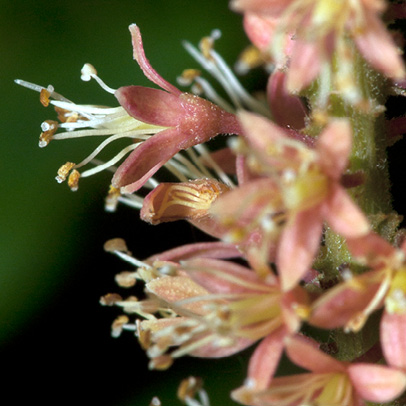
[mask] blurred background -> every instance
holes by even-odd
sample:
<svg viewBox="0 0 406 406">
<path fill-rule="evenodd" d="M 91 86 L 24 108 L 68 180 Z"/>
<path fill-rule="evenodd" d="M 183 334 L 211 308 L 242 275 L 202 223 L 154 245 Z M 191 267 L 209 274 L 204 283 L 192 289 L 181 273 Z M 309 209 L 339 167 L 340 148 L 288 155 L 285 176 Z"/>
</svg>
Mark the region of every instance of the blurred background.
<svg viewBox="0 0 406 406">
<path fill-rule="evenodd" d="M 11 396 L 14 405 L 29 400 L 45 405 L 63 402 L 106 405 L 148 405 L 153 396 L 158 396 L 164 405 L 178 405 L 176 390 L 180 380 L 190 375 L 203 376 L 213 405 L 230 406 L 229 391 L 242 383 L 250 350 L 229 359 L 210 361 L 187 358 L 179 360 L 168 372 L 148 372 L 146 358 L 132 334 L 128 332 L 117 339 L 110 337 L 110 325 L 120 310 L 99 306 L 99 297 L 110 292 L 127 293 L 115 286 L 114 275 L 129 266 L 102 250 L 104 241 L 116 237 L 124 238 L 133 254 L 140 259 L 182 243 L 201 241 L 204 237 L 185 223 L 153 227 L 140 222 L 137 211 L 120 206 L 115 214 L 104 212 L 104 199 L 111 175 L 107 173 L 81 180 L 78 192 L 72 193 L 66 184 L 58 185 L 54 178 L 60 165 L 68 161 L 79 162 L 98 145 L 98 141 L 86 139 L 52 142 L 45 150 L 37 147 L 41 121 L 55 118 L 53 109 L 41 106 L 37 93 L 14 84 L 14 79 L 19 78 L 45 86 L 52 84 L 58 92 L 78 103 L 116 106 L 115 98 L 101 89 L 95 82 L 81 82 L 79 73 L 84 63 L 92 63 L 103 80 L 113 88 L 131 84 L 150 85 L 133 59 L 128 25 L 135 22 L 141 27 L 147 57 L 161 75 L 173 84 L 183 69 L 198 66 L 180 44 L 185 38 L 195 44 L 215 28 L 220 28 L 224 34 L 215 47 L 231 65 L 248 42 L 241 28 L 241 16 L 229 11 L 228 0 L 154 0 L 10 1 L 0 0 L 0 88 L 1 92 L 0 149 L 1 208 L 0 213 L 0 361 L 7 378 L 2 379 L 2 399 Z M 404 142 L 390 151 L 395 161 L 391 170 L 401 178 L 404 174 Z M 404 213 L 404 189 L 401 184 L 394 192 L 397 209 Z"/>
<path fill-rule="evenodd" d="M 233 404 L 228 398 L 229 391 L 243 382 L 246 366 L 244 355 L 221 361 L 180 360 L 167 372 L 147 372 L 147 360 L 132 334 L 128 333 L 117 339 L 110 337 L 110 326 L 120 309 L 99 306 L 99 297 L 111 291 L 128 295 L 115 285 L 114 275 L 129 266 L 102 250 L 104 241 L 116 237 L 125 238 L 133 254 L 141 259 L 177 244 L 200 240 L 200 236 L 188 225 L 153 227 L 140 222 L 137 211 L 121 206 L 114 214 L 104 212 L 104 199 L 111 175 L 106 173 L 82 180 L 78 191 L 73 194 L 65 184 L 58 184 L 54 179 L 59 166 L 69 160 L 79 162 L 97 146 L 100 141 L 87 139 L 52 142 L 45 150 L 37 147 L 41 121 L 56 118 L 53 109 L 41 106 L 37 93 L 14 84 L 14 79 L 19 78 L 45 86 L 52 84 L 58 92 L 78 103 L 116 106 L 115 98 L 101 89 L 95 82 L 81 82 L 79 73 L 84 63 L 92 63 L 105 82 L 114 88 L 132 84 L 152 86 L 144 76 L 133 59 L 128 25 L 136 22 L 142 30 L 147 57 L 161 75 L 173 84 L 182 69 L 198 66 L 182 47 L 181 41 L 186 39 L 195 44 L 215 28 L 220 28 L 224 34 L 215 47 L 232 65 L 247 42 L 241 27 L 241 16 L 229 11 L 227 0 L 156 0 L 4 1 L 0 2 L 0 87 L 1 91 L 0 176 L 1 182 L 0 239 L 0 363 L 7 376 L 2 382 L 2 399 L 11 395 L 13 405 L 28 400 L 43 404 L 68 403 L 111 405 L 148 405 L 153 396 L 159 396 L 164 405 L 177 405 L 176 389 L 180 380 L 192 374 L 205 378 L 214 404 Z"/>
</svg>

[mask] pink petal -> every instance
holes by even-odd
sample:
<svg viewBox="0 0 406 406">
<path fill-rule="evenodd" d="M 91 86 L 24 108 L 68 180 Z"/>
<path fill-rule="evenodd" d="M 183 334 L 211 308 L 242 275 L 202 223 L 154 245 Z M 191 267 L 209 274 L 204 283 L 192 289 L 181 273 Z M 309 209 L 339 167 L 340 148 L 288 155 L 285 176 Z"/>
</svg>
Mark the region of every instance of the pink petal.
<svg viewBox="0 0 406 406">
<path fill-rule="evenodd" d="M 273 117 L 277 124 L 283 127 L 293 128 L 298 130 L 305 127 L 306 109 L 303 103 L 299 97 L 289 94 L 286 89 L 286 74 L 281 71 L 276 71 L 270 75 L 267 86 L 267 95 L 268 101 Z"/>
<path fill-rule="evenodd" d="M 321 134 L 316 143 L 316 148 L 319 153 L 319 162 L 322 167 L 324 172 L 330 177 L 337 180 L 340 178 L 342 173 L 346 168 L 348 164 L 348 158 L 351 151 L 352 137 L 352 131 L 349 121 L 345 119 L 333 119 Z"/>
<path fill-rule="evenodd" d="M 267 149 L 275 143 L 282 141 L 288 136 L 287 132 L 262 116 L 244 111 L 239 111 L 238 117 L 244 129 L 244 135 L 252 146 L 257 150 L 266 152 Z"/>
<path fill-rule="evenodd" d="M 129 86 L 120 88 L 114 93 L 122 107 L 127 111 L 129 115 L 137 119 L 146 123 L 169 127 L 178 125 L 186 113 L 178 96 L 166 92 L 161 90 L 138 86 Z"/>
<path fill-rule="evenodd" d="M 259 279 L 256 273 L 250 269 L 232 262 L 206 258 L 196 258 L 181 263 L 183 269 L 187 271 L 190 278 L 210 292 L 226 294 L 231 293 L 269 293 L 270 289 L 261 279 Z"/>
<path fill-rule="evenodd" d="M 189 219 L 188 222 L 198 229 L 211 236 L 220 239 L 229 231 L 229 228 L 223 225 L 220 220 L 208 214 L 207 216 L 202 217 L 198 219 Z"/>
<path fill-rule="evenodd" d="M 220 241 L 213 242 L 193 243 L 177 247 L 159 254 L 155 254 L 147 259 L 148 262 L 153 261 L 171 261 L 178 262 L 179 260 L 183 260 L 201 257 L 202 258 L 218 258 L 216 259 L 225 258 L 223 259 L 240 257 L 241 254 L 234 244 L 225 243 Z"/>
<path fill-rule="evenodd" d="M 283 129 L 277 125 L 263 117 L 255 114 L 242 111 L 237 115 L 244 129 L 244 135 L 248 142 L 259 156 L 269 165 L 275 167 L 276 170 L 302 164 L 302 159 L 300 153 L 301 149 L 306 148 L 302 142 L 291 139 L 295 138 L 288 129 Z"/>
<path fill-rule="evenodd" d="M 316 78 L 320 71 L 322 62 L 320 56 L 320 50 L 316 44 L 312 42 L 309 42 L 296 39 L 291 52 L 291 59 L 288 72 L 287 85 L 288 92 L 297 93 L 306 87 Z"/>
<path fill-rule="evenodd" d="M 387 30 L 386 26 L 374 15 L 367 15 L 365 17 L 365 28 L 361 31 L 354 34 L 354 39 L 361 53 L 368 62 L 376 69 L 381 71 L 387 76 L 394 79 L 400 79 L 405 77 L 405 68 L 400 54 L 400 50 L 396 47 L 393 40 Z"/>
<path fill-rule="evenodd" d="M 256 221 L 258 214 L 261 214 L 267 206 L 278 207 L 278 193 L 277 186 L 273 180 L 269 178 L 259 178 L 223 194 L 213 203 L 209 212 L 230 228 L 237 226 L 241 227 L 251 225 Z"/>
<path fill-rule="evenodd" d="M 296 336 L 287 338 L 285 345 L 286 352 L 288 356 L 294 363 L 303 368 L 316 373 L 344 372 L 346 369 L 346 364 L 335 359 L 318 349 L 318 343 L 307 337 L 296 335 Z"/>
<path fill-rule="evenodd" d="M 248 37 L 253 44 L 259 49 L 265 52 L 267 51 L 272 38 L 273 33 L 275 29 L 278 20 L 274 17 L 265 16 L 257 14 L 251 12 L 247 12 L 244 16 L 243 23 L 244 29 Z"/>
<path fill-rule="evenodd" d="M 178 95 L 182 92 L 169 83 L 164 79 L 153 69 L 145 55 L 143 47 L 142 39 L 140 31 L 136 23 L 129 26 L 132 39 L 133 50 L 133 54 L 134 58 L 137 62 L 147 78 L 154 83 L 163 89 L 173 94 Z"/>
<path fill-rule="evenodd" d="M 385 366 L 359 363 L 348 366 L 348 374 L 357 393 L 365 400 L 373 402 L 389 402 L 399 396 L 406 389 L 406 375 L 404 372 Z"/>
<path fill-rule="evenodd" d="M 370 230 L 370 225 L 368 219 L 343 188 L 339 185 L 334 185 L 331 191 L 327 201 L 323 206 L 325 219 L 334 231 L 346 238 L 356 238 L 367 234 Z"/>
<path fill-rule="evenodd" d="M 112 180 L 112 185 L 117 188 L 121 188 L 122 193 L 131 193 L 137 190 L 145 184 L 151 176 L 180 150 L 179 146 L 183 141 L 183 135 L 175 128 L 170 128 L 152 136 L 152 137 L 145 141 L 129 155 L 129 156 L 119 167 L 115 173 Z"/>
<path fill-rule="evenodd" d="M 322 328 L 331 329 L 343 327 L 358 314 L 367 308 L 368 305 L 375 295 L 380 287 L 381 281 L 376 279 L 376 271 L 372 271 L 356 277 L 352 280 L 340 284 L 334 287 L 322 295 L 313 305 L 313 310 L 309 320 L 309 324 Z"/>
<path fill-rule="evenodd" d="M 262 340 L 255 350 L 250 359 L 248 369 L 248 378 L 254 386 L 253 389 L 259 391 L 267 388 L 269 385 L 275 373 L 279 363 L 280 358 L 282 354 L 284 346 L 284 339 L 286 335 L 286 331 L 282 326 Z"/>
<path fill-rule="evenodd" d="M 356 238 L 347 238 L 347 245 L 352 254 L 360 260 L 362 260 L 372 266 L 379 264 L 384 260 L 388 259 L 396 254 L 396 249 L 380 236 L 370 231 L 367 235 Z"/>
<path fill-rule="evenodd" d="M 290 220 L 283 230 L 279 243 L 276 261 L 281 280 L 282 286 L 285 291 L 289 290 L 298 284 L 310 268 L 320 244 L 322 229 L 322 219 L 319 207 L 314 208 L 297 213 L 294 218 Z"/>
<path fill-rule="evenodd" d="M 207 290 L 195 283 L 191 278 L 184 276 L 163 276 L 152 280 L 146 284 L 146 291 L 152 293 L 160 298 L 170 303 L 178 302 L 182 300 L 199 296 L 204 296 L 208 294 Z M 182 308 L 192 311 L 198 314 L 203 314 L 207 312 L 205 305 L 207 306 L 208 300 L 200 300 L 198 301 L 193 301 L 183 304 Z"/>
<path fill-rule="evenodd" d="M 382 347 L 385 358 L 389 365 L 399 368 L 406 372 L 406 314 L 391 314 L 385 311 L 381 320 L 380 331 L 380 335 Z"/>
</svg>

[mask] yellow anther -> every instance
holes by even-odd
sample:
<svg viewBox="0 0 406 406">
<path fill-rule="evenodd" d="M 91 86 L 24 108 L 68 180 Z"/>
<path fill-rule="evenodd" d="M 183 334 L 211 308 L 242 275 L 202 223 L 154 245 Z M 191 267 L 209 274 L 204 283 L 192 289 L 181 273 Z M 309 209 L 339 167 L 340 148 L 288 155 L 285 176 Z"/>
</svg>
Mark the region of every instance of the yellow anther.
<svg viewBox="0 0 406 406">
<path fill-rule="evenodd" d="M 182 73 L 181 78 L 182 84 L 189 85 L 198 77 L 201 75 L 201 71 L 197 69 L 185 69 Z"/>
<path fill-rule="evenodd" d="M 129 318 L 127 316 L 123 315 L 122 315 L 117 318 L 114 321 L 111 328 L 112 328 L 112 332 L 111 333 L 113 337 L 118 337 L 120 336 L 123 329 L 123 326 L 129 322 Z"/>
<path fill-rule="evenodd" d="M 113 212 L 116 210 L 118 202 L 119 197 L 121 196 L 120 189 L 116 188 L 111 185 L 110 185 L 108 194 L 107 195 L 105 201 L 105 207 L 106 211 Z"/>
<path fill-rule="evenodd" d="M 78 189 L 78 183 L 80 178 L 80 174 L 75 168 L 70 174 L 68 180 L 68 184 L 69 188 L 73 191 L 77 191 Z"/>
<path fill-rule="evenodd" d="M 151 359 L 149 366 L 150 369 L 162 370 L 166 370 L 167 369 L 172 365 L 173 361 L 172 357 L 168 355 L 163 355 L 158 357 Z"/>
<path fill-rule="evenodd" d="M 117 251 L 121 252 L 130 253 L 129 252 L 124 239 L 118 238 L 107 240 L 104 245 L 104 250 L 108 252 L 112 252 Z"/>
<path fill-rule="evenodd" d="M 47 89 L 43 88 L 40 92 L 40 101 L 42 105 L 46 107 L 49 105 L 50 101 L 51 100 L 49 98 L 51 94 Z"/>
<path fill-rule="evenodd" d="M 258 48 L 253 45 L 248 45 L 242 52 L 239 56 L 237 63 L 238 66 L 245 71 L 262 66 L 265 62 L 263 55 Z"/>
<path fill-rule="evenodd" d="M 116 304 L 117 302 L 121 302 L 122 301 L 122 297 L 120 295 L 116 294 L 109 294 L 102 296 L 100 299 L 100 304 L 107 306 L 112 306 Z"/>
<path fill-rule="evenodd" d="M 56 121 L 51 120 L 47 120 L 42 123 L 41 127 L 43 131 L 40 136 L 39 139 L 39 145 L 41 148 L 47 146 L 52 139 L 59 126 L 58 122 Z"/>
<path fill-rule="evenodd" d="M 181 401 L 185 401 L 186 398 L 194 398 L 196 394 L 202 387 L 202 382 L 201 378 L 197 378 L 192 376 L 188 378 L 183 380 L 182 381 L 178 387 L 177 396 Z"/>
<path fill-rule="evenodd" d="M 212 50 L 214 45 L 214 41 L 212 37 L 208 36 L 202 38 L 199 44 L 199 47 L 204 57 L 209 60 L 212 60 L 211 51 Z"/>
<path fill-rule="evenodd" d="M 116 282 L 119 286 L 127 288 L 132 287 L 136 284 L 136 279 L 134 276 L 134 272 L 126 271 L 124 271 L 116 275 L 115 280 Z"/>
</svg>

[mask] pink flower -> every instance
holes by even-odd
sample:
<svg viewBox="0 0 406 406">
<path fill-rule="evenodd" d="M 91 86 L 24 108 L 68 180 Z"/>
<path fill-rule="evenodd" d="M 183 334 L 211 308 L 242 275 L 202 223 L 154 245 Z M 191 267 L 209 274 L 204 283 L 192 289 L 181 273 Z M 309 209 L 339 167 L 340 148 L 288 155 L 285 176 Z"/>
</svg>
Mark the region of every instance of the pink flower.
<svg viewBox="0 0 406 406">
<path fill-rule="evenodd" d="M 282 292 L 277 279 L 269 267 L 255 271 L 239 264 L 218 259 L 239 255 L 233 246 L 222 243 L 207 243 L 199 246 L 194 244 L 157 255 L 145 261 L 145 265 L 134 273 L 134 277 L 145 281 L 147 299 L 139 301 L 134 298 L 123 300 L 119 297 L 109 296 L 104 297 L 104 303 L 121 305 L 127 313 L 137 313 L 146 320 L 136 321 L 137 334 L 142 345 L 151 359 L 151 368 L 166 369 L 175 358 L 188 354 L 193 356 L 214 358 L 232 355 L 259 340 L 265 338 L 253 355 L 250 369 L 267 369 L 261 380 L 263 386 L 267 385 L 282 353 L 284 337 L 299 331 L 302 319 L 308 315 L 308 300 L 306 292 L 300 287 L 288 292 Z M 134 328 L 127 319 L 120 318 L 113 324 L 115 331 Z M 263 355 L 262 350 L 264 345 L 273 347 L 273 354 Z M 114 251 L 118 248 L 116 243 L 110 245 Z M 119 255 L 123 255 L 123 248 L 119 248 Z M 124 283 L 129 286 L 127 278 Z"/>
<path fill-rule="evenodd" d="M 332 57 L 336 52 L 340 63 L 352 63 L 348 56 L 350 48 L 346 43 L 348 35 L 352 38 L 361 54 L 376 69 L 393 79 L 403 78 L 405 74 L 404 66 L 398 49 L 380 18 L 380 14 L 384 11 L 385 5 L 382 0 L 363 0 L 338 2 L 332 3 L 321 0 L 310 2 L 303 0 L 234 0 L 231 4 L 233 8 L 244 13 L 252 19 L 251 15 L 255 14 L 265 21 L 277 21 L 277 27 L 269 26 L 269 33 L 260 38 L 250 24 L 248 34 L 255 41 L 265 43 L 260 39 L 265 37 L 267 41 L 272 36 L 271 48 L 278 64 L 285 64 L 288 58 L 289 62 L 287 85 L 289 90 L 295 92 L 299 91 L 311 83 L 321 72 L 326 63 L 331 64 Z M 294 44 L 286 53 L 286 34 L 294 33 Z"/>
<path fill-rule="evenodd" d="M 341 362 L 320 351 L 312 341 L 300 336 L 287 338 L 285 346 L 287 354 L 294 363 L 311 372 L 283 377 L 275 377 L 267 388 L 257 388 L 256 383 L 257 375 L 254 370 L 248 377 L 246 384 L 232 393 L 232 397 L 237 401 L 246 405 L 255 406 L 298 406 L 306 404 L 337 406 L 361 406 L 366 405 L 365 401 L 378 402 L 388 402 L 394 399 L 402 393 L 406 387 L 406 374 L 394 368 L 385 366 L 360 363 Z"/>
<path fill-rule="evenodd" d="M 288 133 L 264 118 L 248 113 L 240 113 L 240 118 L 247 141 L 253 152 L 255 165 L 262 173 L 277 182 L 283 205 L 276 208 L 276 213 L 284 212 L 285 223 L 280 237 L 276 259 L 283 289 L 287 290 L 296 285 L 309 269 L 319 246 L 324 220 L 330 225 L 333 230 L 345 237 L 352 238 L 364 235 L 369 231 L 369 224 L 365 216 L 348 195 L 340 182 L 342 172 L 346 169 L 351 148 L 351 129 L 348 121 L 341 119 L 332 119 L 316 141 L 314 148 L 310 148 L 303 143 L 293 139 Z M 223 198 L 218 198 L 219 205 Z M 273 201 L 277 200 L 274 195 Z"/>
<path fill-rule="evenodd" d="M 131 193 L 137 190 L 163 165 L 178 152 L 193 146 L 207 141 L 218 134 L 240 134 L 240 128 L 234 115 L 225 111 L 208 101 L 194 95 L 182 92 L 162 78 L 151 66 L 145 56 L 140 32 L 138 27 L 133 24 L 130 28 L 133 43 L 134 57 L 146 76 L 164 90 L 135 86 L 121 87 L 114 93 L 122 107 L 126 110 L 129 115 L 145 123 L 162 126 L 162 130 L 137 147 L 115 173 L 112 182 L 113 186 L 125 193 Z"/>
<path fill-rule="evenodd" d="M 391 320 L 397 324 L 395 315 L 402 318 L 406 313 L 406 267 L 404 258 L 406 251 L 406 245 L 400 251 L 393 247 L 381 237 L 371 232 L 365 236 L 347 240 L 349 249 L 356 259 L 360 260 L 372 270 L 357 276 L 349 275 L 346 280 L 330 290 L 318 299 L 314 304 L 314 309 L 309 321 L 314 325 L 325 328 L 332 328 L 343 327 L 349 331 L 360 331 L 370 314 L 384 306 L 384 320 Z M 393 316 L 385 316 L 387 314 Z"/>
</svg>

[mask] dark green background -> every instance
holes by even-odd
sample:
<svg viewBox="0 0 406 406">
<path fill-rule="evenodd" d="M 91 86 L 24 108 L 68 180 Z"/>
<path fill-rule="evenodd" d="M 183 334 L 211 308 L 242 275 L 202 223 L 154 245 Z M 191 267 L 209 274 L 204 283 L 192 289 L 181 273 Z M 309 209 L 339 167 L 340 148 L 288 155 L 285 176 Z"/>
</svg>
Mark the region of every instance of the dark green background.
<svg viewBox="0 0 406 406">
<path fill-rule="evenodd" d="M 128 24 L 136 22 L 142 30 L 147 55 L 154 67 L 171 83 L 184 68 L 197 66 L 181 46 L 181 40 L 187 39 L 194 43 L 215 28 L 222 28 L 223 36 L 216 47 L 232 64 L 247 41 L 241 29 L 241 17 L 229 11 L 227 0 L 204 0 L 32 1 L 17 0 L 0 2 L 0 88 L 1 92 L 0 151 L 1 206 L 0 215 L 1 238 L 0 267 L 0 364 L 7 377 L 2 383 L 2 399 L 12 396 L 12 404 L 20 404 L 24 401 L 39 401 L 43 404 L 57 404 L 63 401 L 78 404 L 123 405 L 148 405 L 153 395 L 158 395 L 165 405 L 177 404 L 175 392 L 179 380 L 191 374 L 205 377 L 214 404 L 229 405 L 228 391 L 242 382 L 246 367 L 244 359 L 240 356 L 224 361 L 179 360 L 169 372 L 147 373 L 147 361 L 135 338 L 129 333 L 118 339 L 110 338 L 110 325 L 119 310 L 99 306 L 100 295 L 119 291 L 114 282 L 114 274 L 129 267 L 103 250 L 103 242 L 116 236 L 125 237 L 135 256 L 143 258 L 157 251 L 201 238 L 188 225 L 154 228 L 141 223 L 136 211 L 121 207 L 116 214 L 106 213 L 102 206 L 110 177 L 109 173 L 82 180 L 78 193 L 71 193 L 66 184 L 59 185 L 54 179 L 57 168 L 68 160 L 79 162 L 99 143 L 93 139 L 54 142 L 44 149 L 37 147 L 41 121 L 54 118 L 52 108 L 45 109 L 39 102 L 38 94 L 13 84 L 13 79 L 19 78 L 46 86 L 51 83 L 59 93 L 78 103 L 117 105 L 114 97 L 104 92 L 94 83 L 80 81 L 80 69 L 86 61 L 94 65 L 103 79 L 112 87 L 134 84 L 150 85 L 133 60 Z"/>
</svg>

